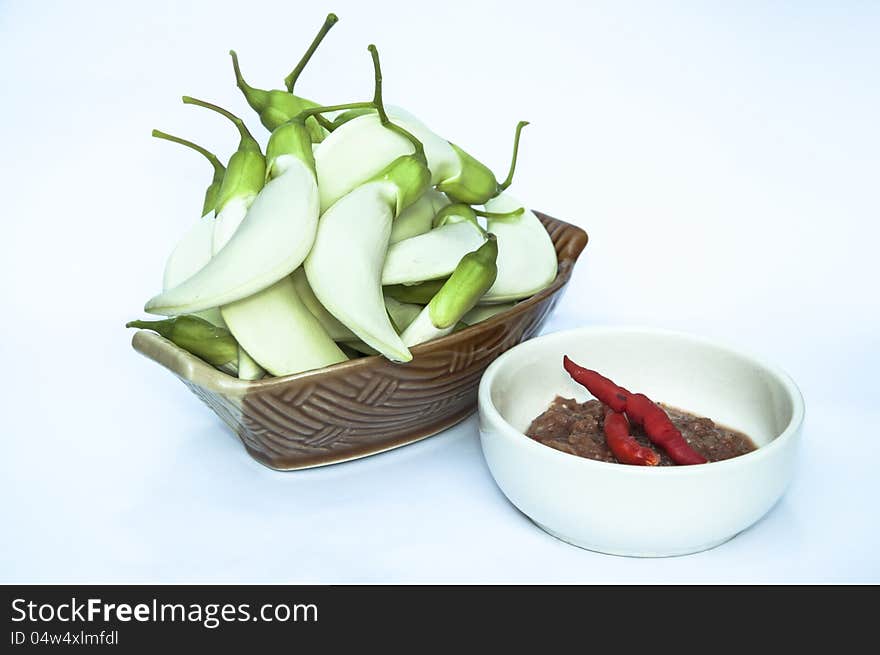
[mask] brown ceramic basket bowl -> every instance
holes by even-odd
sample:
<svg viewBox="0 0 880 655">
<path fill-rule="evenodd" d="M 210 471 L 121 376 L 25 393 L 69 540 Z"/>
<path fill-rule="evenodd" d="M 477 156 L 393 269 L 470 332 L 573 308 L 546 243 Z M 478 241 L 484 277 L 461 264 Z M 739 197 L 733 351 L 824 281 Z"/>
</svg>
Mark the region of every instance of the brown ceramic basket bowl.
<svg viewBox="0 0 880 655">
<path fill-rule="evenodd" d="M 535 335 L 554 308 L 588 239 L 586 233 L 579 228 L 536 212 L 550 234 L 558 257 L 558 274 L 551 286 L 486 321 L 413 348 L 413 361 L 399 365 L 379 356 L 363 357 L 315 371 L 245 382 L 216 369 L 155 333 L 139 330 L 132 339 L 134 349 L 173 372 L 236 433 L 251 456 L 268 467 L 281 470 L 302 469 L 355 459 L 406 445 L 435 434 L 460 422 L 476 410 L 477 387 L 484 370 L 500 354 Z"/>
</svg>

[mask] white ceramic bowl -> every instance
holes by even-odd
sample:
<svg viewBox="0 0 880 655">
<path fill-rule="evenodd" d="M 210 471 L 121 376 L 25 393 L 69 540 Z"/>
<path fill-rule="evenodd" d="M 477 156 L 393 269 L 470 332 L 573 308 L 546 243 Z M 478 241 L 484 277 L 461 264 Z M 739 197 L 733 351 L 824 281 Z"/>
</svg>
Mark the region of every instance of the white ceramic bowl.
<svg viewBox="0 0 880 655">
<path fill-rule="evenodd" d="M 627 556 L 667 556 L 687 554 L 717 546 L 756 522 L 779 500 L 791 480 L 804 414 L 803 398 L 793 381 L 782 371 L 747 355 L 704 338 L 653 329 L 591 327 L 549 334 L 518 345 L 494 361 L 483 375 L 479 389 L 480 434 L 483 452 L 495 480 L 508 499 L 540 527 L 561 540 L 592 550 Z M 532 420 L 546 409 L 556 394 L 584 401 L 591 396 L 565 373 L 561 363 L 564 353 L 583 366 L 595 369 L 629 389 L 744 432 L 759 446 L 756 451 L 724 461 L 693 466 L 641 467 L 594 461 L 555 450 L 523 435 Z"/>
</svg>

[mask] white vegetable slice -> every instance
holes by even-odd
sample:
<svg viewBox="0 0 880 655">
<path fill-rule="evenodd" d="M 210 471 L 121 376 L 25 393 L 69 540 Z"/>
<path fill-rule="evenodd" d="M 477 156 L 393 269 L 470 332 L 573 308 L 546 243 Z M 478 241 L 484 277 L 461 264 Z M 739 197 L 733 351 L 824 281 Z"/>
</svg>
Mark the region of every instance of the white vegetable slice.
<svg viewBox="0 0 880 655">
<path fill-rule="evenodd" d="M 236 371 L 237 376 L 241 379 L 246 380 L 256 380 L 265 376 L 266 371 L 239 345 L 239 350 L 238 365 Z"/>
<path fill-rule="evenodd" d="M 287 155 L 286 170 L 267 184 L 254 201 L 245 218 L 229 240 L 201 270 L 177 287 L 161 294 L 147 303 L 146 310 L 152 313 L 175 315 L 220 306 L 248 297 L 287 276 L 302 263 L 314 240 L 318 216 L 318 192 L 313 173 L 299 159 Z M 227 213 L 228 206 L 220 214 Z"/>
<path fill-rule="evenodd" d="M 217 254 L 228 242 L 241 225 L 247 214 L 249 208 L 255 200 L 257 196 L 246 196 L 231 198 L 214 219 L 214 227 L 212 237 L 212 254 Z"/>
<path fill-rule="evenodd" d="M 402 333 L 415 319 L 422 310 L 423 306 L 418 304 L 402 302 L 386 295 L 384 299 L 386 309 L 390 317 L 393 324 L 399 333 Z"/>
<path fill-rule="evenodd" d="M 293 281 L 288 275 L 257 295 L 223 306 L 221 311 L 230 329 L 240 344 L 257 363 L 275 376 L 288 375 L 324 367 L 348 359 L 328 335 L 298 296 Z"/>
<path fill-rule="evenodd" d="M 403 284 L 412 284 L 424 281 L 448 276 L 453 272 L 463 256 L 479 247 L 485 241 L 485 237 L 478 227 L 469 221 L 462 221 L 441 226 L 421 235 L 415 236 L 392 245 L 388 249 L 382 273 L 382 285 Z"/>
<path fill-rule="evenodd" d="M 402 335 L 402 339 L 405 344 L 410 347 L 450 334 L 455 328 L 454 324 L 444 328 L 438 328 L 432 322 L 429 308 L 426 306 L 406 329 Z"/>
<path fill-rule="evenodd" d="M 229 310 L 235 321 L 234 337 L 237 331 L 250 341 L 247 335 L 264 331 L 269 333 L 267 344 L 261 352 L 261 357 L 266 357 L 268 361 L 277 363 L 277 370 L 283 370 L 290 365 L 289 350 L 294 344 L 288 344 L 287 349 L 276 353 L 270 344 L 276 343 L 279 338 L 297 336 L 296 332 L 290 329 L 291 325 L 299 324 L 297 303 L 289 298 L 284 297 L 284 292 L 274 290 L 270 287 L 248 298 L 242 306 L 250 308 L 249 312 L 238 313 L 236 306 Z M 240 379 L 255 380 L 263 377 L 266 371 L 239 345 L 238 375 Z M 299 167 L 303 166 L 300 159 L 287 155 L 281 155 L 274 162 L 280 178 L 290 169 L 298 173 Z M 214 233 L 214 243 L 215 251 L 222 249 L 234 233 L 227 231 L 237 229 L 232 219 L 225 223 L 225 228 Z M 272 318 L 274 325 L 260 324 L 267 318 L 267 313 L 275 314 Z M 256 199 L 249 199 L 245 204 L 250 207 Z M 318 339 L 319 347 L 323 343 L 319 335 Z M 265 296 L 265 300 L 261 302 L 261 296 Z"/>
<path fill-rule="evenodd" d="M 497 280 L 478 303 L 483 304 L 503 303 L 528 297 L 550 285 L 557 275 L 557 259 L 555 249 L 547 231 L 534 213 L 527 209 L 517 218 L 491 219 L 487 221 L 488 231 L 496 235 L 498 244 Z M 511 212 L 524 205 L 505 192 L 485 204 L 487 212 Z"/>
<path fill-rule="evenodd" d="M 387 249 L 393 215 L 392 209 L 397 199 L 397 186 L 391 182 L 373 181 L 358 187 L 330 207 L 322 216 L 313 248 L 303 265 L 314 294 L 328 310 L 363 341 L 393 361 L 410 362 L 412 356 L 395 330 L 386 311 L 381 285 L 381 272 Z"/>
<path fill-rule="evenodd" d="M 506 311 L 514 307 L 516 303 L 511 302 L 507 303 L 490 305 L 479 305 L 475 307 L 463 316 L 461 321 L 469 326 L 474 325 Z"/>
<path fill-rule="evenodd" d="M 163 275 L 163 291 L 175 287 L 196 273 L 210 261 L 212 254 L 212 239 L 214 224 L 214 218 L 201 218 L 184 236 L 178 243 L 167 260 Z"/>
<path fill-rule="evenodd" d="M 356 335 L 331 314 L 319 301 L 309 283 L 303 267 L 298 267 L 291 276 L 293 280 L 298 296 L 334 341 L 352 341 L 357 340 Z"/>
<path fill-rule="evenodd" d="M 470 311 L 495 280 L 497 272 L 497 239 L 490 233 L 483 245 L 463 257 L 451 275 L 402 334 L 402 340 L 409 347 L 448 335 L 452 332 L 465 314 Z"/>
<path fill-rule="evenodd" d="M 214 230 L 214 218 L 201 218 L 184 236 L 174 249 L 166 262 L 163 277 L 163 291 L 174 287 L 182 283 L 196 273 L 210 261 L 212 254 L 212 237 Z M 225 327 L 220 311 L 215 307 L 194 314 L 217 326 Z"/>
<path fill-rule="evenodd" d="M 429 189 L 414 203 L 405 209 L 393 222 L 389 243 L 393 245 L 398 242 L 428 232 L 432 227 L 433 219 L 442 208 L 450 204 L 448 197 L 444 194 L 433 189 Z"/>
<path fill-rule="evenodd" d="M 172 288 L 182 283 L 203 268 L 211 260 L 215 218 L 202 218 L 181 240 L 167 261 L 163 278 L 163 291 Z M 237 363 L 231 362 L 220 368 L 243 379 L 252 380 L 262 378 L 266 372 L 239 346 L 239 357 Z M 215 307 L 193 313 L 218 327 L 227 327 L 219 308 Z"/>
<path fill-rule="evenodd" d="M 350 120 L 329 134 L 314 152 L 322 212 L 327 210 L 333 203 L 378 173 L 399 156 L 410 154 L 414 151 L 412 143 L 403 136 L 384 127 L 376 114 L 366 114 Z M 423 143 L 428 164 L 432 177 L 432 185 L 445 178 L 459 165 L 458 156 L 449 144 L 432 132 L 419 121 L 406 112 L 398 108 L 388 108 L 389 119 L 410 132 Z"/>
</svg>

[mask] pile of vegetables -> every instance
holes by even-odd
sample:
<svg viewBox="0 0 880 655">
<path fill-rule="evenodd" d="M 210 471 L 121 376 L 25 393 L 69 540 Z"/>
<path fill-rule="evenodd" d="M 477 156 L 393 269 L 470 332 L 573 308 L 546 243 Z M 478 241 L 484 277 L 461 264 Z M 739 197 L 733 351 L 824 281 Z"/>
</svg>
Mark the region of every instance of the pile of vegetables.
<svg viewBox="0 0 880 655">
<path fill-rule="evenodd" d="M 412 360 L 411 347 L 491 317 L 549 285 L 555 279 L 557 260 L 551 240 L 537 217 L 507 193 L 514 174 L 523 122 L 517 125 L 509 173 L 503 182 L 463 149 L 435 134 L 417 118 L 399 107 L 384 106 L 379 51 L 371 44 L 375 91 L 370 101 L 321 106 L 293 93 L 298 77 L 337 18 L 331 13 L 297 66 L 285 80 L 286 90 L 260 90 L 245 82 L 235 51 L 230 52 L 237 86 L 270 134 L 265 153 L 239 116 L 211 103 L 185 96 L 184 103 L 208 109 L 230 120 L 240 134 L 239 146 L 224 166 L 214 154 L 187 140 L 155 130 L 152 136 L 181 144 L 203 155 L 214 168 L 200 218 L 183 237 L 166 260 L 162 291 L 147 302 L 144 311 L 169 318 L 155 321 L 133 321 L 126 326 L 153 330 L 217 368 L 244 379 L 287 375 L 328 366 L 357 356 L 379 354 L 399 363 Z"/>
</svg>

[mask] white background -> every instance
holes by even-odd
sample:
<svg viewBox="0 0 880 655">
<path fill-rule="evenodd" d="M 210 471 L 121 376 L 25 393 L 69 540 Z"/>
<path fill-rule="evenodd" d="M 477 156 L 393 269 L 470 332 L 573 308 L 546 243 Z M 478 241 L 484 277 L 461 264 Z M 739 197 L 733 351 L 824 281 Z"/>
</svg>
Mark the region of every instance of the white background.
<svg viewBox="0 0 880 655">
<path fill-rule="evenodd" d="M 878 271 L 880 140 L 880 5 L 871 2 L 739 3 L 501 2 L 293 2 L 18 2 L 0 3 L 2 203 L 2 453 L 0 463 L 0 582 L 781 582 L 880 581 L 878 349 Z M 197 216 L 211 171 L 197 155 L 148 137 L 153 127 L 190 137 L 227 157 L 238 138 L 225 120 L 179 102 L 182 93 L 212 99 L 246 116 L 253 130 L 262 130 L 234 87 L 227 49 L 237 48 L 246 75 L 255 86 L 278 86 L 330 9 L 341 17 L 297 89 L 322 102 L 344 102 L 370 95 L 369 41 L 381 48 L 388 96 L 501 172 L 506 168 L 514 122 L 529 118 L 514 192 L 530 205 L 586 228 L 592 240 L 547 331 L 582 325 L 626 323 L 672 328 L 713 336 L 757 353 L 785 368 L 803 388 L 807 409 L 804 443 L 794 484 L 779 505 L 759 524 L 715 550 L 679 559 L 637 560 L 584 552 L 547 536 L 514 509 L 496 488 L 481 457 L 475 419 L 420 444 L 352 463 L 297 473 L 276 473 L 252 461 L 219 420 L 166 371 L 133 352 L 124 325 L 159 288 L 164 257 Z"/>
</svg>

